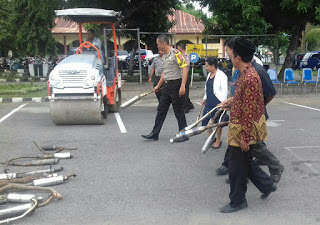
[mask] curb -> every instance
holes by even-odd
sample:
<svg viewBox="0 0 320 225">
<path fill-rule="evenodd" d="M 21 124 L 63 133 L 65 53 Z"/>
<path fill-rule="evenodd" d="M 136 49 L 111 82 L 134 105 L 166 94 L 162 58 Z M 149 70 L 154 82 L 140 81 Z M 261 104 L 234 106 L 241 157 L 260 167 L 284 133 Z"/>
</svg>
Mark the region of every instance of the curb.
<svg viewBox="0 0 320 225">
<path fill-rule="evenodd" d="M 22 80 L 18 78 L 8 81 L 8 80 L 4 78 L 0 78 L 0 82 L 3 83 L 10 82 L 21 83 L 36 82 L 44 82 L 48 81 L 44 78 L 39 78 L 41 79 L 37 81 L 27 80 L 22 81 Z"/>
<path fill-rule="evenodd" d="M 25 98 L 18 97 L 14 98 L 0 98 L 0 103 L 11 103 L 28 102 L 47 102 L 49 101 L 48 97 L 41 97 Z"/>
</svg>

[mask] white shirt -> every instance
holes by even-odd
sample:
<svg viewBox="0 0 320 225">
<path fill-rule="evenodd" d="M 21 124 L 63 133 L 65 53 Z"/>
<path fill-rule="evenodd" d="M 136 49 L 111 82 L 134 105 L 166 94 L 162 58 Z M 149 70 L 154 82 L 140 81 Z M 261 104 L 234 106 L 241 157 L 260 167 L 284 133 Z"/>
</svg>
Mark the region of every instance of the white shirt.
<svg viewBox="0 0 320 225">
<path fill-rule="evenodd" d="M 257 57 L 254 55 L 254 59 L 256 62 L 262 66 L 263 66 L 263 64 L 261 60 Z"/>
<path fill-rule="evenodd" d="M 227 99 L 228 91 L 228 79 L 225 73 L 219 69 L 217 69 L 217 70 L 213 84 L 214 95 L 218 98 L 221 102 Z M 207 99 L 206 90 L 206 84 L 205 87 L 205 94 L 203 98 L 205 100 Z M 209 73 L 206 80 L 208 80 L 211 74 L 212 73 Z"/>
</svg>

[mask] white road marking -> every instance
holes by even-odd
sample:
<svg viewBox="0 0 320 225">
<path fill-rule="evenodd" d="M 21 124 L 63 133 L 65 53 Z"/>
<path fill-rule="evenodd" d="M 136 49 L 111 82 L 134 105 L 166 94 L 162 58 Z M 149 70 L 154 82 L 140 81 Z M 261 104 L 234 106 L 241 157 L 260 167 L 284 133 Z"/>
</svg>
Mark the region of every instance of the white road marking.
<svg viewBox="0 0 320 225">
<path fill-rule="evenodd" d="M 24 104 L 20 106 L 9 113 L 5 116 L 0 119 L 0 124 L 2 122 L 16 112 L 26 105 L 28 104 Z"/>
<path fill-rule="evenodd" d="M 310 107 L 296 104 L 288 102 L 282 102 L 284 103 L 296 106 L 309 109 L 317 111 L 320 111 L 320 109 Z"/>
<path fill-rule="evenodd" d="M 114 113 L 116 120 L 120 129 L 121 133 L 127 133 L 126 129 L 122 121 L 119 113 Z"/>
<path fill-rule="evenodd" d="M 266 121 L 267 126 L 270 127 L 276 127 L 282 125 L 280 124 L 279 124 L 273 121 Z"/>
<path fill-rule="evenodd" d="M 294 146 L 292 147 L 284 147 L 285 149 L 291 153 L 291 155 L 292 155 L 297 158 L 297 159 L 301 161 L 306 161 L 300 157 L 291 150 L 292 149 L 307 148 L 320 148 L 320 146 Z M 320 172 L 318 170 L 314 169 L 310 163 L 305 163 L 309 168 L 311 171 L 317 174 L 319 174 Z"/>
</svg>

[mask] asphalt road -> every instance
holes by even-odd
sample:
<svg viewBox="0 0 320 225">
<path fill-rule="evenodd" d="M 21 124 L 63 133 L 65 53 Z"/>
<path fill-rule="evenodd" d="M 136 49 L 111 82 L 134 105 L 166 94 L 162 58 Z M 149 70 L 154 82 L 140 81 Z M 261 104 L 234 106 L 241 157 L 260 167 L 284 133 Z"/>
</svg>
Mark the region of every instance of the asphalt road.
<svg viewBox="0 0 320 225">
<path fill-rule="evenodd" d="M 32 142 L 36 141 L 39 145 L 56 145 L 66 147 L 77 147 L 72 159 L 60 161 L 56 167 L 63 166 L 62 174 L 67 175 L 75 173 L 76 177 L 54 188 L 63 195 L 63 199 L 53 201 L 48 205 L 38 209 L 31 215 L 12 224 L 97 224 L 120 225 L 232 225 L 254 225 L 258 224 L 291 225 L 320 224 L 319 188 L 320 184 L 320 141 L 319 136 L 320 114 L 320 95 L 309 95 L 289 96 L 279 96 L 267 106 L 270 117 L 268 125 L 269 140 L 267 145 L 285 166 L 285 171 L 276 191 L 265 200 L 261 200 L 259 191 L 249 182 L 247 192 L 248 208 L 233 214 L 221 214 L 218 209 L 228 203 L 229 186 L 224 181 L 227 176 L 217 176 L 214 171 L 220 166 L 227 145 L 224 141 L 221 148 L 201 155 L 201 148 L 207 137 L 206 133 L 193 137 L 185 143 L 170 144 L 169 139 L 179 130 L 172 109 L 170 109 L 158 141 L 145 141 L 140 135 L 149 133 L 153 127 L 156 110 L 156 101 L 143 101 L 120 112 L 120 117 L 124 127 L 120 128 L 114 114 L 109 114 L 106 125 L 92 125 L 56 126 L 50 121 L 49 110 L 49 103 L 0 103 L 0 157 L 1 161 L 20 156 L 37 156 L 39 152 Z M 200 98 L 193 98 L 196 108 L 187 114 L 188 125 L 194 121 L 199 111 Z M 34 168 L 25 169 L 10 167 L 11 171 L 34 170 Z M 27 104 L 6 118 L 5 116 L 23 104 Z M 226 137 L 227 129 L 223 129 L 223 139 Z"/>
</svg>

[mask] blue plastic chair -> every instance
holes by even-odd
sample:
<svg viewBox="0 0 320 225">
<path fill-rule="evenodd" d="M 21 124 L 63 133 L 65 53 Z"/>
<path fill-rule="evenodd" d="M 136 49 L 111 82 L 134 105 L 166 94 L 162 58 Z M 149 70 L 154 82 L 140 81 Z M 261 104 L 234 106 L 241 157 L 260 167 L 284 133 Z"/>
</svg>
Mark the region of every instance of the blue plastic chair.
<svg viewBox="0 0 320 225">
<path fill-rule="evenodd" d="M 282 82 L 277 79 L 277 74 L 275 69 L 268 69 L 267 72 L 270 78 L 270 80 L 271 80 L 273 84 L 277 84 L 280 85 L 280 92 L 282 95 Z"/>
<path fill-rule="evenodd" d="M 320 67 L 318 70 L 317 82 L 316 85 L 316 94 L 317 92 L 317 87 L 320 81 Z"/>
<path fill-rule="evenodd" d="M 299 86 L 299 82 L 297 81 L 295 81 L 294 76 L 294 72 L 292 68 L 286 68 L 284 74 L 285 72 L 284 77 L 284 82 L 287 86 L 287 90 L 288 92 L 288 87 L 290 84 L 294 85 L 294 87 L 293 92 L 294 92 L 296 84 L 298 86 Z"/>
<path fill-rule="evenodd" d="M 303 70 L 302 83 L 303 83 L 305 88 L 304 92 L 306 93 L 306 85 L 309 84 L 315 84 L 315 86 L 317 85 L 317 81 L 313 80 L 312 69 L 310 68 L 304 68 Z M 313 92 L 313 88 L 312 86 L 312 90 Z"/>
</svg>

